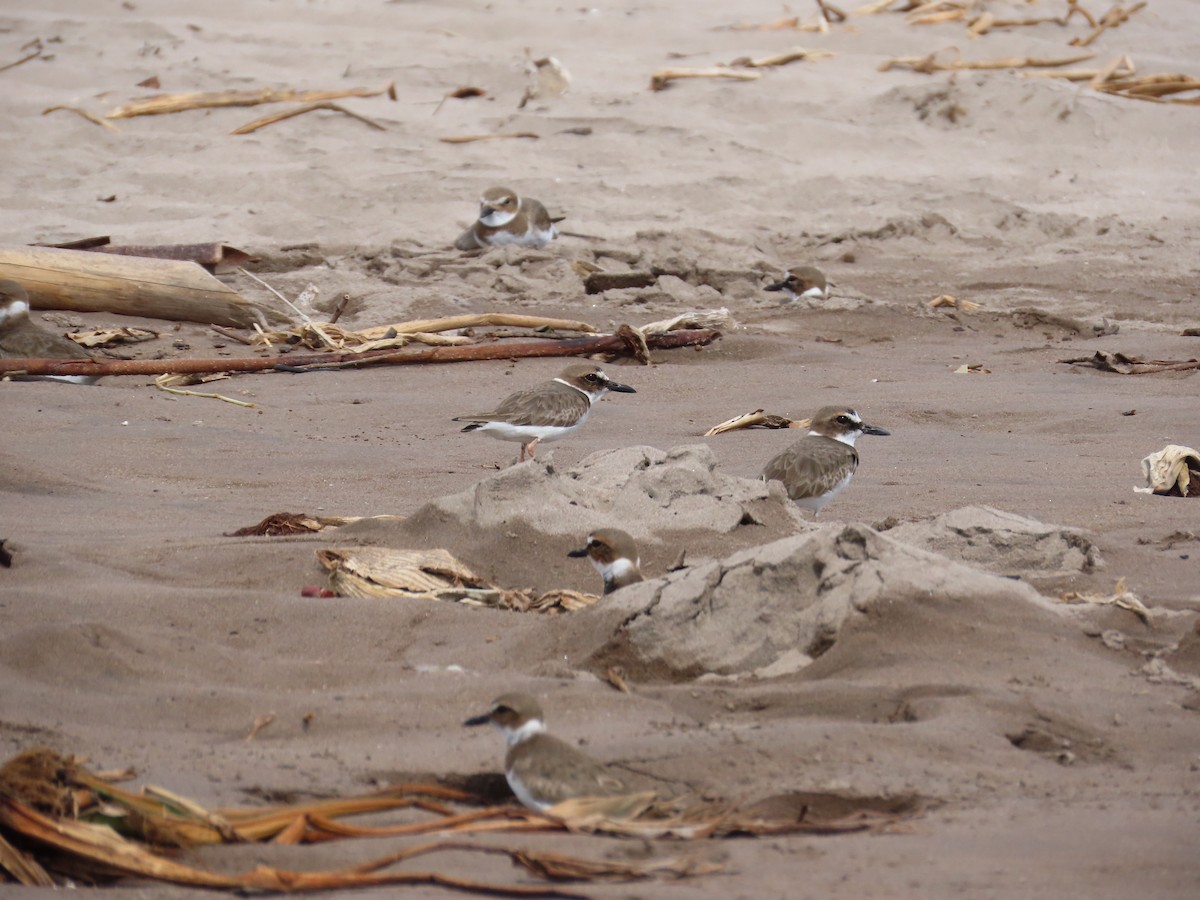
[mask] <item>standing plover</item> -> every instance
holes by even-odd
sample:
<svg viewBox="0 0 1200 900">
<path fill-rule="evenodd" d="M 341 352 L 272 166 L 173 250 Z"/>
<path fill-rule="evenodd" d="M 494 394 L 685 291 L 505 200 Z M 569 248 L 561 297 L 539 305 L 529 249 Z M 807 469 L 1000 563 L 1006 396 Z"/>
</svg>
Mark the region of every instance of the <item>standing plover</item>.
<svg viewBox="0 0 1200 900">
<path fill-rule="evenodd" d="M 520 462 L 527 457 L 534 458 L 534 448 L 540 442 L 556 441 L 571 433 L 585 422 L 593 404 L 609 391 L 636 393 L 634 388 L 611 380 L 600 367 L 593 364 L 575 364 L 566 368 L 554 379 L 515 393 L 504 399 L 494 411 L 456 417 L 453 421 L 468 422 L 463 432 L 478 431 L 501 440 L 521 442 Z"/>
<path fill-rule="evenodd" d="M 29 318 L 30 304 L 26 289 L 14 280 L 0 280 L 0 357 L 66 360 L 78 359 L 91 360 L 92 356 L 75 342 L 61 335 L 44 330 Z M 65 375 L 25 376 L 13 376 L 20 380 L 48 380 L 75 383 L 92 384 L 97 381 L 97 376 Z"/>
<path fill-rule="evenodd" d="M 643 581 L 637 548 L 634 539 L 624 530 L 606 528 L 597 530 L 588 535 L 586 546 L 569 552 L 568 556 L 575 558 L 587 557 L 603 579 L 604 585 L 603 594 L 607 595 L 621 587 Z"/>
<path fill-rule="evenodd" d="M 601 764 L 565 742 L 547 733 L 540 704 L 531 696 L 520 693 L 508 693 L 496 699 L 488 712 L 464 721 L 465 726 L 493 725 L 504 734 L 506 742 L 505 775 L 510 788 L 522 804 L 537 811 L 543 811 L 562 801 L 580 797 L 609 796 L 626 793 L 623 783 Z"/>
<path fill-rule="evenodd" d="M 466 251 L 505 245 L 517 245 L 538 248 L 545 247 L 558 233 L 554 221 L 541 203 L 531 198 L 522 198 L 513 190 L 503 187 L 491 187 L 481 195 L 479 219 L 454 242 L 457 249 Z"/>
<path fill-rule="evenodd" d="M 864 423 L 856 411 L 848 407 L 828 406 L 819 410 L 811 419 L 809 433 L 768 462 L 763 472 L 764 480 L 777 480 L 783 483 L 789 496 L 798 506 L 818 512 L 846 487 L 858 466 L 859 456 L 853 444 L 861 434 L 890 435 L 886 429 Z"/>
</svg>

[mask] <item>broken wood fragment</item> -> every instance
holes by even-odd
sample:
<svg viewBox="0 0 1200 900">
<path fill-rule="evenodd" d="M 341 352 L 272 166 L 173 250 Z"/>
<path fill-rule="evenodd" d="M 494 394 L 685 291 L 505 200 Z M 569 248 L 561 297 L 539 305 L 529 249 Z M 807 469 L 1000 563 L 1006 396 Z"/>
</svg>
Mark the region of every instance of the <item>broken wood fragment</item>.
<svg viewBox="0 0 1200 900">
<path fill-rule="evenodd" d="M 269 125 L 311 112 L 319 110 L 327 110 L 341 113 L 364 123 L 373 129 L 383 131 L 386 127 L 369 118 L 330 101 L 319 101 L 310 103 L 284 111 L 268 115 L 254 120 L 231 131 L 230 135 L 242 135 L 251 133 Z"/>
<path fill-rule="evenodd" d="M 740 415 L 714 426 L 704 433 L 704 436 L 713 436 L 730 431 L 756 427 L 771 429 L 791 429 L 806 428 L 810 426 L 812 419 L 793 420 L 784 416 L 769 414 L 765 414 L 763 409 L 759 408 L 750 413 Z"/>
<path fill-rule="evenodd" d="M 742 57 L 734 60 L 728 65 L 732 67 L 747 68 L 766 68 L 782 66 L 796 61 L 824 59 L 834 57 L 833 53 L 826 51 L 812 51 L 801 48 L 794 48 L 791 50 L 755 59 L 748 57 Z"/>
<path fill-rule="evenodd" d="M 247 262 L 257 262 L 259 258 L 239 249 L 220 242 L 187 244 L 147 245 L 112 245 L 110 236 L 97 236 L 64 243 L 36 243 L 31 246 L 81 250 L 119 255 L 193 262 L 214 273 L 232 271 Z"/>
<path fill-rule="evenodd" d="M 288 88 L 266 88 L 248 91 L 237 90 L 160 95 L 114 108 L 105 117 L 111 119 L 150 115 L 168 114 L 196 109 L 256 105 L 279 102 L 295 102 L 308 103 L 354 97 L 372 97 L 386 94 L 392 101 L 396 100 L 395 83 L 390 83 L 379 90 L 360 87 L 336 90 L 319 91 L 299 91 Z"/>
</svg>

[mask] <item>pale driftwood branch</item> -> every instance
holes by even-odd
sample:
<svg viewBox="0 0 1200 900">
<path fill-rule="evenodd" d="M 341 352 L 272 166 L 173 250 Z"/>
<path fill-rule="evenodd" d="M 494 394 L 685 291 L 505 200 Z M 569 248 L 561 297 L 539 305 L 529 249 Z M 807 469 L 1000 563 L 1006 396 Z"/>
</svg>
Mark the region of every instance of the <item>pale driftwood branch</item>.
<svg viewBox="0 0 1200 900">
<path fill-rule="evenodd" d="M 242 135 L 251 133 L 269 125 L 317 110 L 325 110 L 339 112 L 364 123 L 374 129 L 384 131 L 386 127 L 365 116 L 361 115 L 333 102 L 325 101 L 318 101 L 259 118 L 237 128 L 230 132 L 231 135 Z"/>
<path fill-rule="evenodd" d="M 392 100 L 396 99 L 394 82 L 382 88 L 374 89 L 360 87 L 336 90 L 318 91 L 299 91 L 288 88 L 267 88 L 251 91 L 239 91 L 205 92 L 163 95 L 152 97 L 115 108 L 107 114 L 107 118 L 128 118 L 137 116 L 166 114 L 195 109 L 237 106 L 251 106 L 277 102 L 318 102 L 353 97 L 372 97 L 386 94 Z"/>
<path fill-rule="evenodd" d="M 583 356 L 595 354 L 619 354 L 628 350 L 627 342 L 616 334 L 561 340 L 543 340 L 517 344 L 494 342 L 466 346 L 440 347 L 419 351 L 382 350 L 369 353 L 305 354 L 243 359 L 118 360 L 103 362 L 0 358 L 0 372 L 35 375 L 62 374 L 95 376 L 126 375 L 195 374 L 217 372 L 250 372 L 277 369 L 293 371 L 345 368 L 382 364 L 401 365 L 432 364 L 481 360 Z M 693 329 L 645 336 L 650 349 L 671 349 L 708 344 L 720 338 L 721 332 L 711 329 Z"/>
<path fill-rule="evenodd" d="M 40 247 L 0 247 L 0 277 L 16 280 L 26 288 L 34 308 L 68 309 L 78 312 L 110 312 L 127 315 L 215 324 L 245 326 L 261 320 L 286 323 L 289 318 L 278 311 L 247 300 L 196 263 L 166 259 L 155 259 Z"/>
<path fill-rule="evenodd" d="M 1119 5 L 1115 5 L 1101 17 L 1098 23 L 1094 23 L 1093 30 L 1087 37 L 1076 38 L 1069 42 L 1073 46 L 1086 47 L 1095 41 L 1105 30 L 1118 27 L 1129 19 L 1135 13 L 1146 7 L 1147 3 L 1143 0 L 1126 9 Z"/>
<path fill-rule="evenodd" d="M 728 65 L 739 68 L 768 68 L 782 66 L 796 61 L 824 59 L 833 57 L 834 53 L 827 51 L 812 51 L 801 48 L 795 48 L 791 50 L 756 59 L 748 57 L 742 57 L 734 60 Z"/>
</svg>

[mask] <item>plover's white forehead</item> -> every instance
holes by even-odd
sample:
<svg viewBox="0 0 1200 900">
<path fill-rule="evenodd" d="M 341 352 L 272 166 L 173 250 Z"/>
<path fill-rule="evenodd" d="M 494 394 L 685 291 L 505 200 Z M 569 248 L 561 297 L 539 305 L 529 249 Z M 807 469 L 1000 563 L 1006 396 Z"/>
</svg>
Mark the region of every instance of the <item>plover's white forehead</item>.
<svg viewBox="0 0 1200 900">
<path fill-rule="evenodd" d="M 518 202 L 517 196 L 515 192 L 505 188 L 500 188 L 490 188 L 483 193 L 480 198 L 481 204 L 493 208 L 515 208 Z"/>
</svg>

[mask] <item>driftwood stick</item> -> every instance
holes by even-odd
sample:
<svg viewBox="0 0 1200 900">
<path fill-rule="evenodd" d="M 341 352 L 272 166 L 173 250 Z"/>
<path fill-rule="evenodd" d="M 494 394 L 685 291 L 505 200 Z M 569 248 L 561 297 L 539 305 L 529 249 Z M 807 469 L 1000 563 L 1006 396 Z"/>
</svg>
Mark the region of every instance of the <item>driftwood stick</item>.
<svg viewBox="0 0 1200 900">
<path fill-rule="evenodd" d="M 107 118 L 126 118 L 143 115 L 160 115 L 195 109 L 237 106 L 250 106 L 278 102 L 317 102 L 352 97 L 372 97 L 385 94 L 392 100 L 397 99 L 393 82 L 380 89 L 354 88 L 324 91 L 299 91 L 292 89 L 265 88 L 260 90 L 187 93 L 156 96 L 115 108 L 107 114 Z"/>
<path fill-rule="evenodd" d="M 356 367 L 376 364 L 413 365 L 499 359 L 559 357 L 605 353 L 619 354 L 628 352 L 628 344 L 619 335 L 611 334 L 563 340 L 543 340 L 518 343 L 491 342 L 466 346 L 437 347 L 419 351 L 397 351 L 392 349 L 363 353 L 309 354 L 237 359 L 118 360 L 101 362 L 9 358 L 0 360 L 0 373 L 18 373 L 34 375 L 61 374 L 101 376 L 120 375 L 196 374 L 219 372 L 248 372 L 272 370 L 280 367 L 292 371 L 311 369 Z M 707 345 L 722 335 L 714 329 L 692 329 L 645 336 L 650 349 L 667 349 Z"/>
<path fill-rule="evenodd" d="M 394 331 L 399 334 L 434 333 L 464 328 L 486 326 L 501 326 L 537 329 L 541 328 L 594 333 L 596 328 L 584 322 L 507 313 L 465 314 L 464 315 L 434 319 L 416 320 L 364 329 L 358 333 L 365 339 L 379 339 Z"/>
<path fill-rule="evenodd" d="M 325 110 L 338 112 L 361 121 L 376 130 L 384 131 L 386 127 L 366 117 L 330 101 L 318 101 L 256 119 L 231 131 L 231 135 L 241 135 L 250 133 L 272 124 L 317 110 Z"/>
</svg>

